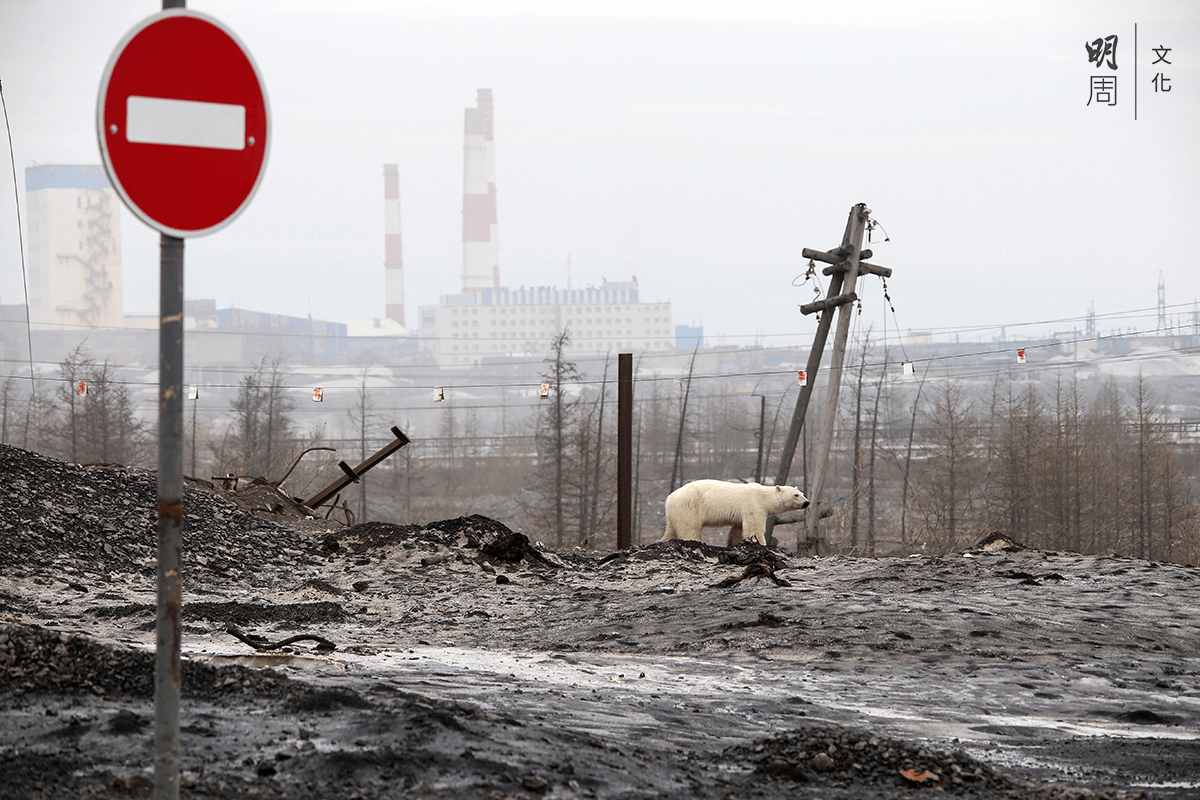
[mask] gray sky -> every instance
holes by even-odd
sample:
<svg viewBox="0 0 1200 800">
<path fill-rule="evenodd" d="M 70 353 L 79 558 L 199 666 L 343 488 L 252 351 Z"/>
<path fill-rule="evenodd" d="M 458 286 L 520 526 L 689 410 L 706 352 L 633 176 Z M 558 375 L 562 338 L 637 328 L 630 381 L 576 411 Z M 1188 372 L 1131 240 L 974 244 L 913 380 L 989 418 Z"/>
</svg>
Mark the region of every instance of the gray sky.
<svg viewBox="0 0 1200 800">
<path fill-rule="evenodd" d="M 809 345 L 816 323 L 796 308 L 814 297 L 799 250 L 838 245 L 852 204 L 866 202 L 892 241 L 874 244 L 875 262 L 894 268 L 886 326 L 973 338 L 1079 329 L 1093 300 L 1101 328 L 1153 327 L 1160 269 L 1173 313 L 1190 314 L 1200 286 L 1200 4 L 1184 0 L 1037 3 L 851 2 L 370 2 L 199 0 L 188 5 L 229 25 L 253 54 L 266 83 L 274 132 L 266 175 L 250 207 L 227 228 L 186 242 L 186 295 L 268 312 L 336 319 L 383 315 L 383 163 L 400 165 L 407 314 L 460 288 L 463 114 L 482 86 L 494 89 L 501 282 L 509 287 L 566 284 L 569 252 L 573 287 L 638 276 L 643 301 L 672 301 L 676 323 L 704 324 L 709 342 Z M 143 1 L 0 0 L 0 69 L 24 207 L 23 169 L 35 163 L 100 163 L 93 118 L 100 75 L 122 34 L 161 5 Z M 153 314 L 157 308 L 158 235 L 127 212 L 122 218 L 126 311 Z M 6 152 L 0 172 L 0 301 L 22 302 L 11 171 Z M 1118 35 L 1117 72 L 1088 63 L 1085 41 Z M 885 326 L 882 285 L 872 276 L 863 287 L 863 325 Z M 1116 106 L 1088 105 L 1090 77 L 1108 72 L 1119 79 Z M 1134 120 L 1134 23 L 1137 27 L 1138 119 Z M 1167 76 L 1171 92 L 1154 92 L 1154 74 Z M 1148 308 L 1139 320 L 1105 316 Z M 1160 45 L 1171 63 L 1151 64 Z"/>
</svg>

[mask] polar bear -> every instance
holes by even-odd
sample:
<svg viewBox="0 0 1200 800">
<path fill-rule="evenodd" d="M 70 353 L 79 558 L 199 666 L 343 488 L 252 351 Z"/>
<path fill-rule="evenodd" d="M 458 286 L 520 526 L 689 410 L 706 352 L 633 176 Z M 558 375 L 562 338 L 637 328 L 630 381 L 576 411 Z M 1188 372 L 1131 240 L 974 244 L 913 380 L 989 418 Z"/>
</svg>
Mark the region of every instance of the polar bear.
<svg viewBox="0 0 1200 800">
<path fill-rule="evenodd" d="M 787 511 L 806 508 L 810 501 L 794 486 L 766 486 L 756 483 L 735 483 L 707 479 L 690 482 L 670 494 L 666 500 L 666 531 L 661 541 L 676 539 L 701 540 L 701 528 L 730 525 L 728 544 L 732 546 L 746 539 L 753 539 L 762 544 L 766 545 L 765 530 L 767 517 Z"/>
</svg>

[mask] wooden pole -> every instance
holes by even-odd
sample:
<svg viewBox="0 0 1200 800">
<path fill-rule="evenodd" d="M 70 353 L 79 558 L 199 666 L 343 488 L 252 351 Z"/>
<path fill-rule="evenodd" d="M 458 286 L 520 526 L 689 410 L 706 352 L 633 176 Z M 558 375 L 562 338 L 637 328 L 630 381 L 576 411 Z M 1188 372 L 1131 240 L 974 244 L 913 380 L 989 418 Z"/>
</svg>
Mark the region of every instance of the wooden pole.
<svg viewBox="0 0 1200 800">
<path fill-rule="evenodd" d="M 821 314 L 813 345 L 806 367 L 807 383 L 802 388 L 796 404 L 776 474 L 775 485 L 786 485 L 794 455 L 816 380 L 833 317 L 832 313 Z M 804 248 L 803 254 L 816 260 L 842 262 L 850 240 L 854 217 L 854 208 L 849 217 L 841 246 L 833 254 Z M 840 270 L 833 275 L 824 303 L 828 303 L 841 296 L 846 270 Z"/>
<path fill-rule="evenodd" d="M 617 549 L 626 549 L 632 544 L 632 429 L 633 383 L 632 353 L 618 353 L 618 454 L 617 475 L 618 479 L 617 494 Z"/>
<path fill-rule="evenodd" d="M 854 312 L 854 304 L 845 304 L 840 307 L 831 358 L 828 394 L 823 416 L 820 422 L 816 451 L 814 455 L 815 475 L 806 522 L 806 537 L 804 549 L 809 552 L 815 552 L 819 546 L 818 526 L 823 493 L 828 474 L 828 461 L 835 426 L 839 392 L 851 318 Z M 854 291 L 863 236 L 870 211 L 864 204 L 858 204 L 851 210 L 844 247 L 849 247 L 846 259 L 848 266 L 844 273 L 843 292 L 848 294 Z"/>
</svg>

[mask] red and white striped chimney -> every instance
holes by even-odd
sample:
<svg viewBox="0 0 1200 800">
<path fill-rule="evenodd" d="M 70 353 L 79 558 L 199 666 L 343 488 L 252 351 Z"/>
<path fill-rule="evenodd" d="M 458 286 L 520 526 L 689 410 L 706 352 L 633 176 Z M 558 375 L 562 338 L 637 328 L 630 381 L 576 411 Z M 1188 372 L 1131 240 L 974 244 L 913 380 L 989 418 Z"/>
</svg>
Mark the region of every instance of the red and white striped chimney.
<svg viewBox="0 0 1200 800">
<path fill-rule="evenodd" d="M 403 326 L 405 322 L 404 313 L 404 296 L 401 239 L 401 223 L 398 168 L 397 164 L 384 164 L 385 262 L 385 290 L 386 316 Z"/>
<path fill-rule="evenodd" d="M 498 245 L 496 193 L 494 170 L 493 112 L 492 89 L 479 89 L 477 95 L 477 108 L 465 108 L 464 185 L 463 216 L 463 262 L 462 287 L 465 292 L 499 287 Z"/>
</svg>

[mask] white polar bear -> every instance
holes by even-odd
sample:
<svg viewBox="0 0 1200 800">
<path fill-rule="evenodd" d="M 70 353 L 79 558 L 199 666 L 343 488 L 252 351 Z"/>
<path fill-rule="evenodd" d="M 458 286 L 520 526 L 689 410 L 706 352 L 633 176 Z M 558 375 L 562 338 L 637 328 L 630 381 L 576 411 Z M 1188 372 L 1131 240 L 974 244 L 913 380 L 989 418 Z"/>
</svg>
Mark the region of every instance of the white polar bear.
<svg viewBox="0 0 1200 800">
<path fill-rule="evenodd" d="M 761 544 L 766 544 L 765 531 L 767 517 L 788 511 L 807 508 L 809 501 L 797 488 L 789 486 L 766 486 L 756 483 L 734 483 L 716 480 L 698 480 L 686 484 L 670 494 L 666 500 L 666 531 L 661 541 L 676 539 L 701 540 L 701 528 L 730 525 L 728 544 L 732 546 L 745 539 L 754 539 Z"/>
</svg>

